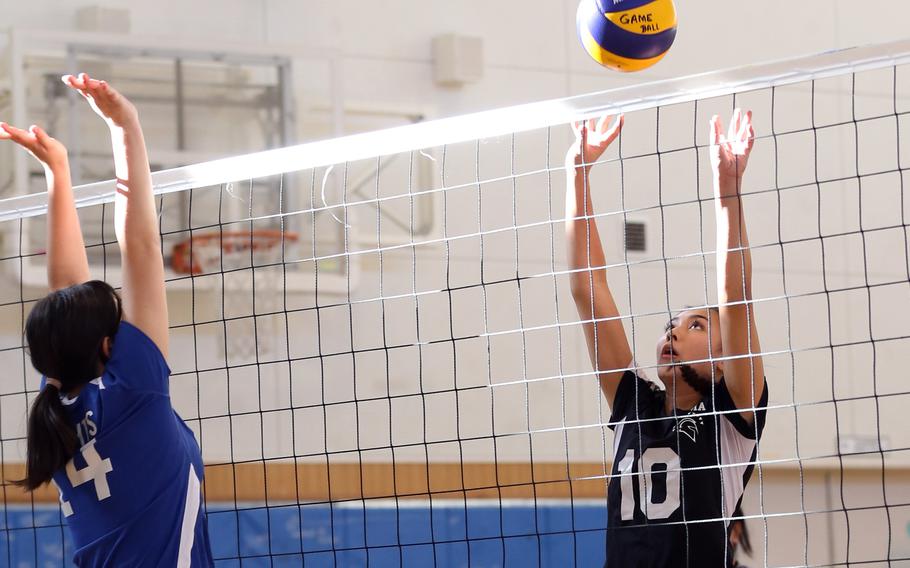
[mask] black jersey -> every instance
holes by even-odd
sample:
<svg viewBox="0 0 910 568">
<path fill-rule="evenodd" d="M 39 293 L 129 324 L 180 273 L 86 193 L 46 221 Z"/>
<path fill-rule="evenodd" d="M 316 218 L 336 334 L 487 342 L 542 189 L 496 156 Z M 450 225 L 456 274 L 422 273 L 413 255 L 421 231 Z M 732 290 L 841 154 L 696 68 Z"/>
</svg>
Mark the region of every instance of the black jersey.
<svg viewBox="0 0 910 568">
<path fill-rule="evenodd" d="M 607 567 L 664 567 L 719 568 L 731 566 L 725 517 L 730 517 L 741 499 L 755 459 L 757 441 L 764 427 L 768 393 L 766 382 L 752 426 L 737 412 L 726 412 L 736 408 L 723 380 L 717 382 L 712 392 L 691 410 L 667 415 L 665 408 L 666 393 L 653 383 L 627 371 L 621 379 L 614 401 L 610 428 L 614 429 L 614 458 L 608 492 Z"/>
</svg>

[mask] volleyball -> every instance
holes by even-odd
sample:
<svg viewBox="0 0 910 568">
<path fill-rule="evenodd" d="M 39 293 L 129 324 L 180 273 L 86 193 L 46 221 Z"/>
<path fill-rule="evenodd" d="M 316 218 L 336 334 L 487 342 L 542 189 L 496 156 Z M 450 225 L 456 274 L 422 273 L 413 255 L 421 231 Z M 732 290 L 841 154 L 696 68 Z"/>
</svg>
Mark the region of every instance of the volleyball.
<svg viewBox="0 0 910 568">
<path fill-rule="evenodd" d="M 579 38 L 587 54 L 604 67 L 625 72 L 640 71 L 657 63 L 669 50 L 676 36 L 677 20 L 675 7 L 672 0 L 581 0 L 578 7 L 576 21 Z"/>
</svg>

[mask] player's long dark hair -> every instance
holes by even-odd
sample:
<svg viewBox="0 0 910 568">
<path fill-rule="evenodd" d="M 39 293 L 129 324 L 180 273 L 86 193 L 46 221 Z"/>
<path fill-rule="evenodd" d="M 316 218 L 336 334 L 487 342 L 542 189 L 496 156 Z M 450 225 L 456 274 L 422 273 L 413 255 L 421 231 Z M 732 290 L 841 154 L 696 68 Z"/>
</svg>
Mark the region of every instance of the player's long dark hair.
<svg viewBox="0 0 910 568">
<path fill-rule="evenodd" d="M 747 525 L 744 518 L 744 514 L 740 504 L 738 505 L 733 514 L 733 519 L 729 525 L 728 536 L 732 534 L 734 528 L 737 524 L 741 527 L 741 531 L 739 535 L 738 547 L 742 549 L 748 556 L 752 556 L 752 547 Z"/>
<path fill-rule="evenodd" d="M 32 405 L 27 421 L 27 451 L 26 478 L 15 483 L 32 491 L 51 480 L 54 472 L 65 466 L 79 447 L 77 434 L 67 417 L 58 395 L 75 389 L 99 376 L 107 359 L 103 350 L 104 338 L 114 338 L 122 316 L 121 298 L 110 285 L 101 281 L 90 281 L 50 293 L 35 304 L 28 317 L 25 328 L 26 339 L 32 364 L 42 375 L 60 381 L 60 389 L 49 383 L 41 390 Z"/>
</svg>

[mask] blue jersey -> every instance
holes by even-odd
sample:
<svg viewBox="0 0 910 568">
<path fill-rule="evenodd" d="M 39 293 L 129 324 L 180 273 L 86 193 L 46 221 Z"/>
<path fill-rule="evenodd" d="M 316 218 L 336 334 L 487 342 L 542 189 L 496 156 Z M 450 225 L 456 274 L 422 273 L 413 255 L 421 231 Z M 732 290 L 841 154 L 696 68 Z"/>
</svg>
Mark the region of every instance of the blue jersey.
<svg viewBox="0 0 910 568">
<path fill-rule="evenodd" d="M 113 342 L 111 357 L 101 377 L 90 382 L 75 396 L 61 398 L 70 419 L 75 427 L 82 446 L 66 467 L 54 473 L 54 481 L 60 490 L 62 507 L 76 547 L 74 562 L 79 566 L 140 566 L 197 567 L 213 565 L 200 489 L 203 472 L 201 452 L 192 432 L 172 408 L 169 393 L 169 367 L 156 345 L 140 329 L 122 321 Z"/>
</svg>

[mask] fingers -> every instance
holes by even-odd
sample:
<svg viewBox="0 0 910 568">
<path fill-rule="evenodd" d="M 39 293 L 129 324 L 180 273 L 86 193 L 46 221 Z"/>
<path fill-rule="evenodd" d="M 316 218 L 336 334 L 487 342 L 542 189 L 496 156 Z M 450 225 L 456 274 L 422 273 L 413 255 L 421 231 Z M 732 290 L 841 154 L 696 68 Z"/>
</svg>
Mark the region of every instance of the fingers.
<svg viewBox="0 0 910 568">
<path fill-rule="evenodd" d="M 733 113 L 729 126 L 727 136 L 727 141 L 732 141 L 737 139 L 736 136 L 739 131 L 741 119 L 741 110 L 738 108 L 736 108 Z"/>
<path fill-rule="evenodd" d="M 70 74 L 66 74 L 61 77 L 62 82 L 66 85 L 70 87 L 75 89 L 79 89 L 84 88 L 83 84 L 77 77 Z"/>
<path fill-rule="evenodd" d="M 603 114 L 597 123 L 597 132 L 601 134 L 607 134 L 611 123 L 613 120 L 613 116 L 608 114 Z"/>
<path fill-rule="evenodd" d="M 84 72 L 78 76 L 68 75 L 64 75 L 61 79 L 66 85 L 80 93 L 85 98 L 88 100 L 90 98 L 85 81 L 88 76 Z"/>
<path fill-rule="evenodd" d="M 746 116 L 744 122 L 744 135 L 749 137 L 750 139 L 754 139 L 754 131 L 752 119 L 752 114 L 751 110 L 746 112 Z"/>
<path fill-rule="evenodd" d="M 751 111 L 747 111 L 747 112 L 743 114 L 742 119 L 737 129 L 734 141 L 746 143 L 746 138 L 748 135 L 749 127 L 751 123 Z"/>
<path fill-rule="evenodd" d="M 95 98 L 110 96 L 111 91 L 106 82 L 89 78 L 87 82 L 87 91 Z"/>
<path fill-rule="evenodd" d="M 79 91 L 86 91 L 88 88 L 88 82 L 90 81 L 90 77 L 85 73 L 81 73 L 77 75 L 72 75 L 68 74 L 61 77 L 62 81 L 68 86 Z"/>
<path fill-rule="evenodd" d="M 712 145 L 717 145 L 721 144 L 722 136 L 722 127 L 720 119 L 718 115 L 713 115 L 710 121 L 710 128 L 709 139 Z"/>
<path fill-rule="evenodd" d="M 37 140 L 34 134 L 28 131 L 14 127 L 6 123 L 0 123 L 0 128 L 5 133 L 4 138 L 9 139 L 19 144 L 30 148 L 36 145 Z"/>
<path fill-rule="evenodd" d="M 68 85 L 80 90 L 95 90 L 101 87 L 104 82 L 92 78 L 86 73 L 81 73 L 76 76 L 70 75 L 63 75 L 62 80 Z"/>
<path fill-rule="evenodd" d="M 14 142 L 29 152 L 43 162 L 47 150 L 44 144 L 40 142 L 35 132 L 37 126 L 32 126 L 29 130 L 25 130 L 14 127 L 6 123 L 0 123 L 0 139 L 7 139 Z"/>
<path fill-rule="evenodd" d="M 582 120 L 577 120 L 572 123 L 572 130 L 575 134 L 575 138 L 579 140 L 583 140 L 587 137 L 588 129 L 586 121 Z"/>
<path fill-rule="evenodd" d="M 28 131 L 15 127 L 6 123 L 2 123 L 3 130 L 14 140 L 19 139 L 28 138 L 29 135 Z"/>
<path fill-rule="evenodd" d="M 32 150 L 41 148 L 46 149 L 50 147 L 54 140 L 45 130 L 36 125 L 30 126 L 28 130 L 19 129 L 6 123 L 0 122 L 0 139 L 9 139 Z"/>
<path fill-rule="evenodd" d="M 608 143 L 611 143 L 620 133 L 624 124 L 624 115 L 620 114 L 614 122 L 612 127 L 605 134 Z"/>
<path fill-rule="evenodd" d="M 37 141 L 43 145 L 46 145 L 50 140 L 50 136 L 40 127 L 36 125 L 32 125 L 29 130 L 35 137 Z"/>
<path fill-rule="evenodd" d="M 571 125 L 573 132 L 577 137 L 599 143 L 604 140 L 611 141 L 618 135 L 622 128 L 624 123 L 624 116 L 621 114 L 615 117 L 612 115 L 602 115 L 598 118 L 591 118 L 578 121 L 574 121 Z"/>
<path fill-rule="evenodd" d="M 109 88 L 106 82 L 93 79 L 86 73 L 81 73 L 75 76 L 73 75 L 65 75 L 61 77 L 62 81 L 68 86 L 78 91 L 86 97 L 109 93 Z"/>
<path fill-rule="evenodd" d="M 755 135 L 752 120 L 752 114 L 750 110 L 742 115 L 741 124 L 737 131 L 734 139 L 729 142 L 735 144 L 737 153 L 746 153 L 750 152 L 754 144 Z"/>
</svg>

